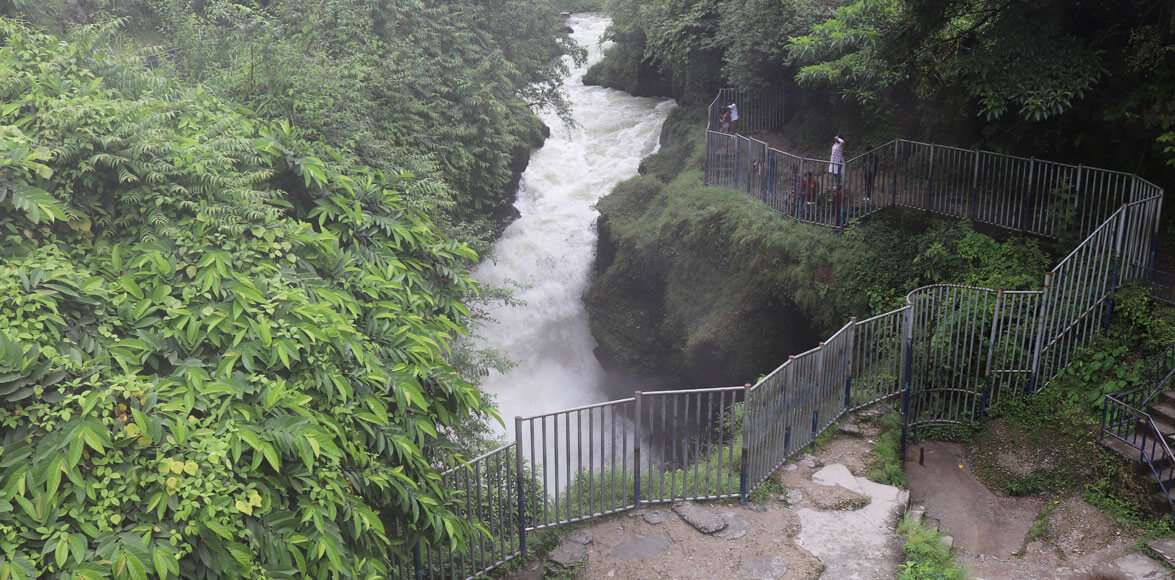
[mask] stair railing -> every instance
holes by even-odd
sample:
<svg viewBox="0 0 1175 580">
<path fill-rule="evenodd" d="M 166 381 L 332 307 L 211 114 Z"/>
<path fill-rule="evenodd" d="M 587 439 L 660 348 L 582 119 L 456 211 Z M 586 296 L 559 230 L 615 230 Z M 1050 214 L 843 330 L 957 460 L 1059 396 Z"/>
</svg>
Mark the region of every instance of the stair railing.
<svg viewBox="0 0 1175 580">
<path fill-rule="evenodd" d="M 1149 467 L 1157 483 L 1171 510 L 1175 512 L 1175 500 L 1171 496 L 1171 486 L 1175 484 L 1175 454 L 1173 454 L 1166 438 L 1159 429 L 1150 415 L 1144 413 L 1144 425 L 1140 430 L 1142 434 L 1142 443 L 1140 451 L 1140 462 Z"/>
</svg>

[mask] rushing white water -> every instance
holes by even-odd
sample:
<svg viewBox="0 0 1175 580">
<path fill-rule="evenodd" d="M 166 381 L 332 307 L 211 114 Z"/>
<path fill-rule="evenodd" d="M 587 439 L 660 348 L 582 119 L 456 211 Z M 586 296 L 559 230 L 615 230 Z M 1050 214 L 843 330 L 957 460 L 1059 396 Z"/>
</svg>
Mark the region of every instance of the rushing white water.
<svg viewBox="0 0 1175 580">
<path fill-rule="evenodd" d="M 605 17 L 577 14 L 570 19 L 574 40 L 589 51 L 588 63 L 575 69 L 565 82 L 577 126 L 569 128 L 552 113 L 543 118 L 552 129 L 550 137 L 534 155 L 522 179 L 516 206 L 521 216 L 504 231 L 491 256 L 475 270 L 475 278 L 492 286 L 520 285 L 515 295 L 523 305 L 500 305 L 489 309 L 494 321 L 479 330 L 481 346 L 493 348 L 518 365 L 506 374 L 494 373 L 483 382 L 483 388 L 494 395 L 509 432 L 513 429 L 512 418 L 607 400 L 603 384 L 605 374 L 592 353 L 595 346 L 582 297 L 588 283 L 597 240 L 595 202 L 619 182 L 635 175 L 641 158 L 656 151 L 661 124 L 674 104 L 670 101 L 634 97 L 619 91 L 582 85 L 582 77 L 588 66 L 602 58 L 601 38 L 609 22 Z"/>
</svg>

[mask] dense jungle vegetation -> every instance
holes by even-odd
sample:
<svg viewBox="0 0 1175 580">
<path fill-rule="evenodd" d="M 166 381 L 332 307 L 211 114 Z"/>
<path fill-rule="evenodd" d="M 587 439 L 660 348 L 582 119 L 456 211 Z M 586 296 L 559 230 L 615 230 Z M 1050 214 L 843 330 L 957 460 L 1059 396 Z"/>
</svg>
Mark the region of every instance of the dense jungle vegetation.
<svg viewBox="0 0 1175 580">
<path fill-rule="evenodd" d="M 566 112 L 560 86 L 568 57 L 580 58 L 553 4 L 545 2 L 128 2 L 0 2 L 0 578 L 104 578 L 387 577 L 419 541 L 459 546 L 482 531 L 457 516 L 439 472 L 479 449 L 478 426 L 497 414 L 473 382 L 479 368 L 452 346 L 469 328 L 478 291 L 468 273 L 513 204 L 513 182 L 545 131 L 534 112 L 543 106 Z"/>
<path fill-rule="evenodd" d="M 1175 7 L 1164 0 L 1103 0 L 1091 2 L 1000 0 L 853 0 L 830 2 L 807 0 L 659 0 L 610 3 L 615 47 L 591 75 L 595 81 L 628 88 L 665 88 L 684 103 L 706 104 L 721 85 L 785 92 L 791 129 L 823 145 L 839 132 L 856 152 L 898 136 L 966 147 L 979 146 L 1061 161 L 1083 162 L 1133 172 L 1170 184 L 1173 174 L 1164 167 L 1175 155 Z"/>
<path fill-rule="evenodd" d="M 846 137 L 850 156 L 898 136 L 1112 168 L 1141 174 L 1169 190 L 1175 187 L 1175 109 L 1168 95 L 1175 94 L 1175 5 L 1154 1 L 1084 3 L 968 0 L 849 0 L 844 2 L 737 0 L 651 0 L 644 2 L 608 2 L 613 44 L 604 60 L 590 70 L 585 80 L 640 93 L 672 95 L 686 108 L 701 111 L 720 87 L 735 86 L 784 95 L 788 114 L 779 139 L 798 152 L 825 158 L 833 135 Z M 720 384 L 750 380 L 799 346 L 806 348 L 853 316 L 880 312 L 913 287 L 931 282 L 976 282 L 1005 287 L 1037 288 L 1047 264 L 1067 248 L 919 216 L 884 213 L 840 237 L 787 224 L 733 192 L 700 187 L 702 114 L 682 112 L 668 122 L 665 147 L 675 152 L 649 160 L 645 177 L 620 187 L 602 203 L 600 275 L 588 296 L 595 334 L 609 356 L 645 364 L 664 358 L 693 376 L 705 369 L 721 371 L 700 376 Z M 699 284 L 674 277 L 717 272 L 712 283 Z M 1169 262 L 1170 229 L 1160 252 L 1160 267 Z M 711 298 L 702 300 L 685 296 L 699 291 Z M 1006 276 L 991 275 L 1000 263 Z"/>
</svg>

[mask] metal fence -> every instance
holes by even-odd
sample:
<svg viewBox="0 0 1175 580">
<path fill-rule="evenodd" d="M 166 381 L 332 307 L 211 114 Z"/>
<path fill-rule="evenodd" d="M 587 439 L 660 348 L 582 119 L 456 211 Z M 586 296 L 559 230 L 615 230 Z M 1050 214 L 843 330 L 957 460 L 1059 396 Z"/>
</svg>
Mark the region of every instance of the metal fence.
<svg viewBox="0 0 1175 580">
<path fill-rule="evenodd" d="M 734 129 L 726 129 L 719 121 L 722 109 L 737 94 L 742 101 L 756 104 L 756 99 L 732 89 L 723 89 L 710 106 L 705 169 L 705 184 L 736 188 L 764 202 L 776 211 L 799 221 L 840 228 L 886 207 L 907 207 L 1052 238 L 1079 238 L 1096 228 L 1124 205 L 1163 196 L 1161 188 L 1137 176 L 1121 172 L 978 150 L 896 139 L 838 164 L 781 151 L 743 133 L 778 129 L 783 116 L 756 117 L 762 106 L 750 105 Z"/>
<path fill-rule="evenodd" d="M 722 114 L 732 104 L 736 105 L 740 118 L 727 130 L 746 132 L 753 132 L 777 129 L 784 123 L 785 100 L 783 91 L 766 92 L 741 90 L 736 88 L 720 89 L 708 108 L 708 130 L 719 131 L 723 129 Z"/>
<path fill-rule="evenodd" d="M 1150 277 L 1163 190 L 1135 176 L 1097 169 L 899 140 L 849 159 L 840 172 L 829 172 L 829 162 L 780 152 L 753 138 L 711 130 L 707 131 L 707 182 L 739 188 L 764 201 L 770 208 L 801 221 L 838 226 L 888 206 L 906 206 L 1053 237 L 1089 230 L 1077 247 L 1048 273 L 1041 290 L 1003 290 L 943 284 L 913 290 L 902 308 L 844 326 L 817 347 L 792 357 L 752 386 L 636 393 L 629 398 L 514 420 L 514 442 L 444 474 L 459 514 L 486 532 L 456 551 L 426 546 L 403 571 L 419 577 L 471 577 L 527 553 L 527 533 L 657 503 L 693 499 L 746 498 L 781 466 L 852 409 L 901 396 L 904 433 L 934 425 L 971 424 L 981 419 L 990 405 L 1013 395 L 1034 393 L 1048 385 L 1107 322 L 1113 311 L 1113 293 L 1122 283 Z M 725 90 L 711 104 L 711 122 L 718 106 L 737 100 L 747 126 L 777 126 L 783 109 Z M 1111 429 L 1137 423 L 1129 400 L 1107 406 Z M 1152 452 L 1165 443 L 1152 437 L 1144 442 Z"/>
</svg>

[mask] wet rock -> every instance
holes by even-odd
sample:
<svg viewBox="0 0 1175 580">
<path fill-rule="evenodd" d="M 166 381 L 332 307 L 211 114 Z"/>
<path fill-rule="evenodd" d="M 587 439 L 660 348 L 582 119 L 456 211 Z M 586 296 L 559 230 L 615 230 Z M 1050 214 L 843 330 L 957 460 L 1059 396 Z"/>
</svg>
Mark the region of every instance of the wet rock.
<svg viewBox="0 0 1175 580">
<path fill-rule="evenodd" d="M 1172 576 L 1169 570 L 1162 564 L 1140 553 L 1135 553 L 1124 556 L 1113 561 L 1099 572 L 1112 574 L 1117 573 L 1133 580 L 1169 580 Z"/>
<path fill-rule="evenodd" d="M 728 524 L 720 515 L 712 511 L 691 502 L 681 502 L 673 505 L 673 511 L 685 521 L 700 532 L 704 534 L 713 534 L 726 528 Z"/>
<path fill-rule="evenodd" d="M 1167 539 L 1155 540 L 1148 543 L 1146 546 L 1155 552 L 1165 561 L 1170 565 L 1175 566 L 1175 539 L 1169 538 Z"/>
<path fill-rule="evenodd" d="M 574 530 L 562 538 L 567 541 L 582 545 L 586 545 L 591 544 L 593 540 L 591 532 L 587 530 Z"/>
<path fill-rule="evenodd" d="M 746 535 L 749 528 L 747 522 L 734 511 L 726 511 L 721 514 L 722 519 L 727 523 L 725 528 L 713 535 L 729 540 L 736 540 Z"/>
<path fill-rule="evenodd" d="M 615 546 L 609 555 L 610 558 L 618 561 L 641 560 L 656 556 L 668 550 L 671 546 L 671 542 L 662 535 L 648 536 L 636 535 Z"/>
<path fill-rule="evenodd" d="M 586 544 L 570 541 L 565 537 L 556 548 L 549 553 L 548 558 L 548 564 L 564 569 L 575 568 L 586 562 L 588 553 Z"/>
<path fill-rule="evenodd" d="M 645 522 L 651 525 L 659 525 L 667 521 L 668 513 L 663 510 L 654 510 L 643 514 L 643 518 Z"/>
<path fill-rule="evenodd" d="M 859 438 L 864 435 L 860 426 L 854 423 L 846 423 L 837 428 L 840 433 L 845 435 Z"/>
</svg>

